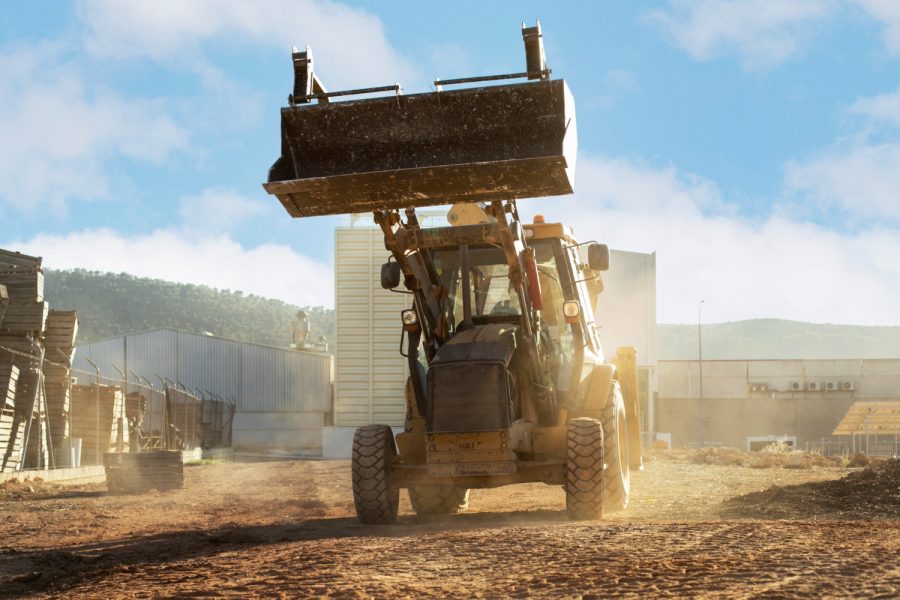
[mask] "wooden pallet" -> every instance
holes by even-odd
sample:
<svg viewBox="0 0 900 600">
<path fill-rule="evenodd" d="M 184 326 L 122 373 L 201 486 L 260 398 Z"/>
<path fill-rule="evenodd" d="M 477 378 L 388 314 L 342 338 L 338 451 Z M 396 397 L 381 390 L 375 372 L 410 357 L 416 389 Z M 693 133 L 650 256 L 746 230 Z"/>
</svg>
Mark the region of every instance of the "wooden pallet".
<svg viewBox="0 0 900 600">
<path fill-rule="evenodd" d="M 5 285 L 0 284 L 0 322 L 1 324 L 9 301 L 8 292 Z"/>
<path fill-rule="evenodd" d="M 0 472 L 10 472 L 16 470 L 21 459 L 21 453 L 22 437 L 24 433 L 24 421 L 16 415 L 15 406 L 16 389 L 19 373 L 18 368 L 10 363 L 0 363 Z"/>
<path fill-rule="evenodd" d="M 162 490 L 179 489 L 183 487 L 183 465 L 181 451 L 152 451 L 133 453 L 108 453 L 103 456 L 108 489 L 112 493 L 133 493 L 149 491 L 153 489 Z"/>
</svg>

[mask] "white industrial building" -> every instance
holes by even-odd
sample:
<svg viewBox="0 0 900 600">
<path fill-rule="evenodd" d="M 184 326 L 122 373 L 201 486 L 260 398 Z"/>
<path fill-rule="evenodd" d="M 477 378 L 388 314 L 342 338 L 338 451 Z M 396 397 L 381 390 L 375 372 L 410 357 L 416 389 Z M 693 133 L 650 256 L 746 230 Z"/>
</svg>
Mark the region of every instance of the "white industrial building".
<svg viewBox="0 0 900 600">
<path fill-rule="evenodd" d="M 670 433 L 673 446 L 692 446 L 700 443 L 758 449 L 770 440 L 780 439 L 801 448 L 816 446 L 829 439 L 839 423 L 854 403 L 868 402 L 889 404 L 900 400 L 900 359 L 845 359 L 811 360 L 704 360 L 702 364 L 698 361 L 660 361 L 658 367 L 658 430 Z M 890 432 L 885 440 L 896 442 L 896 433 Z M 874 425 L 867 433 L 878 436 L 879 431 Z M 894 423 L 900 425 L 899 409 Z"/>
<path fill-rule="evenodd" d="M 381 230 L 371 225 L 371 220 L 359 217 L 350 227 L 337 227 L 335 235 L 335 275 L 336 345 L 334 425 L 325 429 L 323 453 L 327 456 L 348 456 L 354 428 L 363 424 L 380 423 L 402 428 L 405 416 L 404 389 L 407 374 L 406 360 L 400 355 L 400 312 L 411 305 L 411 295 L 383 290 L 380 285 L 380 266 L 389 259 Z M 644 399 L 644 431 L 654 431 L 653 410 L 654 369 L 657 357 L 656 308 L 656 270 L 655 255 L 611 250 L 610 270 L 602 274 L 605 285 L 598 307 L 597 323 L 607 357 L 614 357 L 616 346 L 637 346 L 641 393 Z"/>
</svg>

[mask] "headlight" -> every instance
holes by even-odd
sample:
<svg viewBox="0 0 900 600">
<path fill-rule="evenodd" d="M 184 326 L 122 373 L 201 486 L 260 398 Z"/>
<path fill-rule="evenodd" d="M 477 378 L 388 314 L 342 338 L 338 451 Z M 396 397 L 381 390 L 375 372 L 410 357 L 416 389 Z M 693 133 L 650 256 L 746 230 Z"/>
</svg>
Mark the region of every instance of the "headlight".
<svg viewBox="0 0 900 600">
<path fill-rule="evenodd" d="M 401 312 L 401 319 L 404 326 L 412 326 L 417 325 L 418 321 L 417 315 L 415 309 L 406 309 Z"/>
<path fill-rule="evenodd" d="M 572 300 L 564 302 L 563 307 L 563 312 L 567 322 L 570 323 L 577 323 L 580 315 L 580 302 Z"/>
</svg>

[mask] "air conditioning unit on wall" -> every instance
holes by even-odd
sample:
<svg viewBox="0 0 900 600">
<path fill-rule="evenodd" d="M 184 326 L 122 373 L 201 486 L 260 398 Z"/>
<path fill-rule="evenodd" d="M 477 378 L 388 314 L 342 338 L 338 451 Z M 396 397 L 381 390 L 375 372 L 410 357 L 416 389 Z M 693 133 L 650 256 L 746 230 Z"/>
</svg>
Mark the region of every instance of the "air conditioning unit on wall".
<svg viewBox="0 0 900 600">
<path fill-rule="evenodd" d="M 800 382 L 791 382 L 789 385 L 789 391 L 801 391 L 805 389 L 804 383 Z"/>
<path fill-rule="evenodd" d="M 824 389 L 829 392 L 836 391 L 840 390 L 840 383 L 833 381 L 829 381 L 824 383 Z"/>
<path fill-rule="evenodd" d="M 824 388 L 820 382 L 808 382 L 806 386 L 806 389 L 810 391 L 820 391 Z"/>
<path fill-rule="evenodd" d="M 854 382 L 848 381 L 842 381 L 844 382 L 840 382 L 840 390 L 843 391 L 853 391 L 855 390 L 855 386 Z"/>
</svg>

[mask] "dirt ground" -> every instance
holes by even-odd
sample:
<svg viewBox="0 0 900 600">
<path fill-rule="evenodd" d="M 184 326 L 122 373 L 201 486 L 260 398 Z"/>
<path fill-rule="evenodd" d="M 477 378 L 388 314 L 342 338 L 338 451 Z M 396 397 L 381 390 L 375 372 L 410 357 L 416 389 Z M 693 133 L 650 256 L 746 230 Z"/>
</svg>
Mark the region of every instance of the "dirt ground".
<svg viewBox="0 0 900 600">
<path fill-rule="evenodd" d="M 795 469 L 706 464 L 662 453 L 633 477 L 632 506 L 599 522 L 572 523 L 565 520 L 563 490 L 538 484 L 472 491 L 470 513 L 432 521 L 415 518 L 404 491 L 401 495 L 401 516 L 395 526 L 361 526 L 354 516 L 347 461 L 299 461 L 217 464 L 186 468 L 186 487 L 180 491 L 127 496 L 107 495 L 102 484 L 63 487 L 40 483 L 0 485 L 0 596 L 145 597 L 313 596 L 350 598 L 419 597 L 515 597 L 704 596 L 737 598 L 824 597 L 899 597 L 900 585 L 900 519 L 869 512 L 861 518 L 813 502 L 794 512 L 791 521 L 766 518 L 765 502 L 749 494 L 778 486 L 804 498 L 819 496 L 818 485 L 846 476 L 849 470 L 835 467 Z M 752 520 L 739 512 L 737 497 L 750 498 Z M 886 480 L 889 490 L 898 488 L 891 471 Z M 896 511 L 896 495 L 884 501 Z"/>
</svg>

